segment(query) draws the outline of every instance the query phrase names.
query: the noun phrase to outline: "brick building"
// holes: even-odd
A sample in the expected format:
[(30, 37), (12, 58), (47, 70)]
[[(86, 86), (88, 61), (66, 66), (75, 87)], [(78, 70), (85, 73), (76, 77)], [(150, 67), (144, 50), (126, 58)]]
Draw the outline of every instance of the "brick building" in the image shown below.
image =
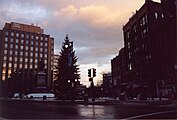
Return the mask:
[[(124, 90), (130, 98), (135, 97), (139, 94), (143, 94), (144, 96), (151, 97), (159, 97), (163, 96), (164, 97), (175, 96), (177, 89), (177, 78), (176, 71), (175, 67), (176, 67), (177, 60), (176, 55), (177, 57), (176, 34), (176, 8), (173, 0), (165, 0), (160, 3), (154, 2), (150, 0), (146, 0), (145, 4), (135, 13), (123, 27), (124, 38), (124, 42), (125, 58), (124, 60), (126, 65), (126, 70), (119, 75), (125, 75), (122, 81), (126, 81), (121, 83), (122, 79), (118, 81), (124, 86)], [(113, 74), (113, 79), (115, 78)]]
[(54, 40), (50, 35), (44, 34), (44, 30), (39, 27), (32, 24), (33, 25), (29, 25), (18, 23), (13, 22), (9, 23), (6, 23), (4, 27), (0, 32), (0, 43), (1, 41), (0, 48), (0, 72), (1, 92), (2, 96), (11, 96), (15, 92), (31, 92), (34, 90), (36, 83), (36, 74), (38, 71), (38, 65), (41, 58), (44, 60), (45, 68), (45, 72), (47, 75), (46, 81), (45, 83), (48, 89), (51, 89), (52, 81), (52, 74), (51, 72), (53, 68), (53, 58), (54, 44)]

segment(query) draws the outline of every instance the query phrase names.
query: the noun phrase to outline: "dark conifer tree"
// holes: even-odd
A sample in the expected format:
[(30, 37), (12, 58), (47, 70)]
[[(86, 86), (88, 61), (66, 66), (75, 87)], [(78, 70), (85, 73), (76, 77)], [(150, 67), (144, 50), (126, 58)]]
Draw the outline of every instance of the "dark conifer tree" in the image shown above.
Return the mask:
[(76, 64), (78, 59), (76, 55), (75, 57), (75, 51), (73, 49), (73, 42), (69, 40), (69, 38), (67, 34), (62, 45), (61, 52), (59, 53), (58, 64), (56, 67), (57, 71), (54, 72), (56, 72), (56, 76), (55, 76), (57, 79), (54, 84), (55, 84), (55, 89), (56, 89), (58, 93), (57, 93), (59, 98), (66, 98), (73, 99), (70, 97), (73, 97), (76, 86), (76, 81), (77, 83), (80, 78), (79, 70), (79, 66), (77, 65)]

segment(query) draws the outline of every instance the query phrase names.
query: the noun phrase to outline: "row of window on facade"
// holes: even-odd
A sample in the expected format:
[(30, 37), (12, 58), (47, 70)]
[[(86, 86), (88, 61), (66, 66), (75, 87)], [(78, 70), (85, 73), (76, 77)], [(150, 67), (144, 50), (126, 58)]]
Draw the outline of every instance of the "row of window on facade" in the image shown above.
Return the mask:
[[(141, 60), (138, 59), (133, 61), (136, 61), (134, 63), (139, 65), (140, 61), (142, 61), (148, 63), (151, 61), (152, 57), (152, 55), (151, 54), (147, 54), (147, 55), (141, 58)], [(129, 71), (133, 70), (133, 64), (131, 63), (128, 64), (128, 69)], [(129, 59), (131, 59), (132, 55), (131, 57), (131, 53), (129, 53)]]
[[(143, 27), (148, 23), (148, 19), (147, 15), (144, 15), (139, 21), (140, 26)], [(135, 25), (132, 26), (134, 27), (130, 28), (130, 30), (125, 34), (125, 38), (127, 41), (130, 37), (131, 31), (130, 33), (131, 29), (134, 30), (132, 31), (136, 33), (137, 31), (137, 25), (139, 24), (135, 24)], [(164, 19), (164, 14), (162, 13), (163, 14), (155, 12), (154, 15), (155, 19), (159, 19), (160, 18)], [(148, 31), (149, 31), (147, 26), (146, 28), (145, 26), (145, 29), (144, 27), (141, 33), (141, 37), (144, 38)], [(138, 37), (135, 37), (135, 41), (137, 38)]]
[[(20, 63), (21, 61), (21, 64), (24, 60), (26, 64), (29, 60), (30, 63), (33, 63), (33, 59), (35, 63), (38, 63), (38, 57), (35, 58), (37, 59), (29, 58), (31, 59), (27, 58), (19, 57), (21, 58), (17, 57), (13, 57), (12, 59), (12, 56), (10, 56), (9, 58), (8, 56), (8, 61), (11, 62), (12, 60), (13, 58), (14, 60), (14, 62), (17, 62), (19, 58)], [(7, 56), (4, 56), (4, 61), (7, 61)], [(44, 63), (48, 64), (47, 63), (47, 58), (45, 58)]]
[(30, 45), (28, 44), (33, 45), (34, 45), (34, 42), (36, 46), (38, 46), (40, 42), (40, 46), (44, 46), (47, 47), (48, 46), (48, 42), (43, 42), (39, 41), (41, 42), (37, 41), (36, 42), (31, 40), (32, 41), (25, 39), (27, 40), (22, 39), (18, 39), (10, 38), (10, 39), (6, 37), (5, 38), (5, 42), (8, 43), (6, 42), (14, 43), (14, 42), (18, 44), (19, 43), (23, 44), (26, 43), (26, 45)]
[[(10, 76), (11, 78), (11, 75), (13, 71), (12, 72), (12, 67), (9, 67), (13, 65), (12, 64), (12, 63), (10, 63), (8, 64), (9, 68), (7, 69), (4, 67), (3, 66), (2, 79), (3, 80), (7, 79), (6, 78), (6, 70), (8, 71), (7, 74), (8, 79)], [(32, 69), (33, 67), (32, 63), (31, 65), (30, 63), (29, 68), (27, 64), (24, 64), (24, 69), (28, 69), (28, 68)], [(14, 66), (14, 72), (17, 68), (17, 64), (15, 64), (17, 63), (13, 64)], [(23, 64), (19, 64), (19, 69), (22, 69), (23, 68)], [(39, 66), (36, 64), (33, 66), (36, 68)]]
[[(10, 55), (8, 59), (10, 59), (11, 56), (12, 58), (13, 53), (17, 58), (18, 54), (20, 57), (26, 56), (27, 58), (28, 56), (38, 58), (38, 57), (42, 58), (44, 58), (42, 57), (47, 58), (47, 52), (46, 54), (40, 53), (40, 54), (37, 52), (34, 53), (32, 52), (29, 53), (28, 51), (24, 52), (22, 51), (18, 52), (18, 51), (9, 50), (9, 55)], [(8, 50), (5, 49), (4, 52), (4, 60), (7, 60)], [(41, 50), (41, 52), (42, 52), (42, 51)]]
[[(34, 51), (34, 48), (35, 48), (35, 52), (38, 52), (38, 48), (36, 47), (33, 47), (25, 46), (25, 48), (22, 44), (21, 46), (10, 44), (10, 47), (8, 47), (8, 44), (5, 44), (4, 47), (5, 49), (10, 48), (11, 49), (15, 48), (16, 50), (20, 49), (20, 51), (23, 51), (24, 47), (26, 51), (27, 52), (29, 51), (32, 52)], [(40, 48), (40, 52), (42, 53), (43, 52), (47, 53), (48, 51), (48, 49), (47, 48), (43, 49), (45, 48)], [(4, 51), (6, 55), (6, 53), (8, 51)], [(29, 50), (29, 48), (30, 48), (30, 49)]]
[(15, 37), (13, 36), (18, 37), (29, 39), (29, 38), (38, 40), (40, 37), (40, 40), (43, 40), (48, 41), (48, 37), (42, 36), (39, 35), (41, 34), (35, 34), (37, 35), (33, 34), (30, 35), (30, 33), (26, 33), (26, 35), (25, 37), (25, 33), (15, 32), (10, 31), (6, 31), (5, 35), (8, 36), (10, 36)]

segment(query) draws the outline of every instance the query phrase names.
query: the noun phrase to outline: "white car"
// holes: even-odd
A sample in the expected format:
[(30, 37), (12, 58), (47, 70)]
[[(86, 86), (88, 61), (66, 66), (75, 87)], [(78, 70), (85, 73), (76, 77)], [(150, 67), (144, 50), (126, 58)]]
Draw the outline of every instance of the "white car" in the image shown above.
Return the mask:
[(55, 97), (56, 96), (52, 93), (31, 93), (27, 95), (28, 98), (33, 99), (44, 99), (42, 100), (50, 99), (54, 99)]

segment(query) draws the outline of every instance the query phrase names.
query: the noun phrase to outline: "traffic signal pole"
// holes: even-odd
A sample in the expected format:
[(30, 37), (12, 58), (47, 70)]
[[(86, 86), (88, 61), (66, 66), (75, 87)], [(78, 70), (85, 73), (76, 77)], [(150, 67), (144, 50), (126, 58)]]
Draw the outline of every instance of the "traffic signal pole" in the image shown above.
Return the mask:
[(88, 69), (88, 75), (90, 84), (91, 92), (92, 101), (95, 101), (94, 89), (94, 85), (93, 78), (96, 77), (96, 69), (94, 68), (90, 68), (92, 69)]

